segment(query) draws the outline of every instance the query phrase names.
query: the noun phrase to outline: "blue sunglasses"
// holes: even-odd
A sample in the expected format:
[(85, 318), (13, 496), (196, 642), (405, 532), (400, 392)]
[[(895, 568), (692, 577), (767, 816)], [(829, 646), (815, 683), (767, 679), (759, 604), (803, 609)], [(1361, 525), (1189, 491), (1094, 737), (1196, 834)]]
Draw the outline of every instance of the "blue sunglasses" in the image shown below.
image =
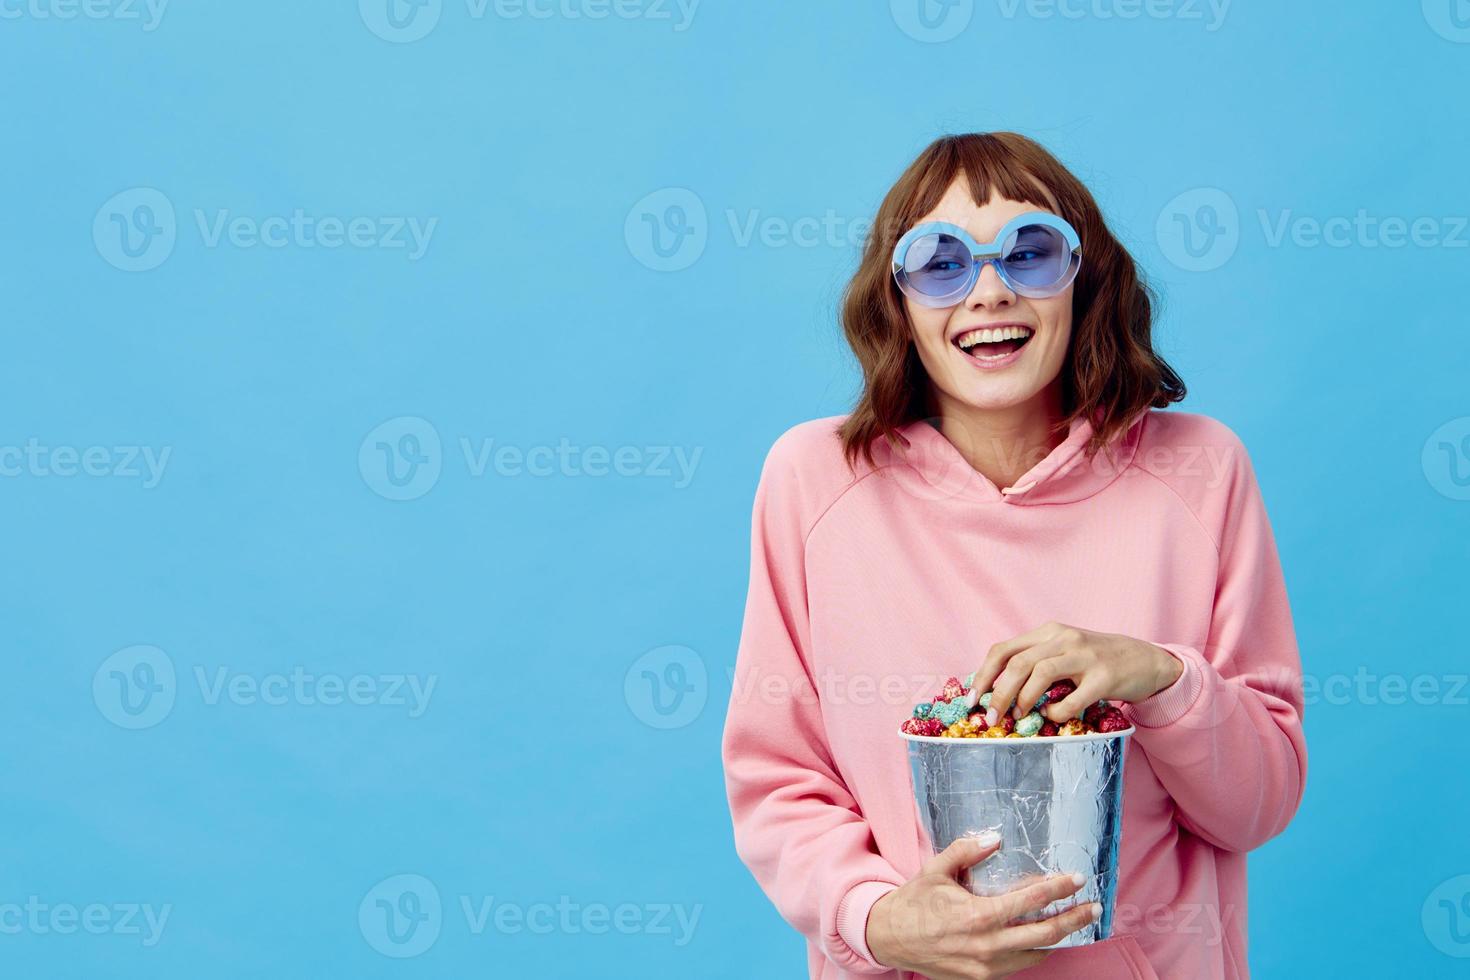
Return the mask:
[(1081, 239), (1069, 223), (1057, 216), (1043, 211), (1018, 215), (1002, 228), (995, 241), (981, 246), (963, 228), (944, 222), (928, 222), (911, 229), (898, 241), (893, 254), (893, 277), (904, 294), (918, 304), (935, 308), (957, 305), (971, 292), (986, 262), (993, 262), (1002, 280), (1016, 294), (1034, 298), (1050, 297), (1064, 290), (1074, 280), (1081, 263)]

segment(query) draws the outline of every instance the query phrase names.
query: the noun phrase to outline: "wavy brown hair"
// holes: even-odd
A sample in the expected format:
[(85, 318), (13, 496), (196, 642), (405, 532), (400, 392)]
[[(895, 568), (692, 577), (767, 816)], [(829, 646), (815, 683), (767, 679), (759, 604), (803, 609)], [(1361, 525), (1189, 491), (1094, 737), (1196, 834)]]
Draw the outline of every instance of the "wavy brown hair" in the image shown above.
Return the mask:
[[(1085, 450), (1090, 458), (1120, 434), (1141, 411), (1183, 400), (1186, 390), (1182, 379), (1152, 348), (1151, 329), (1155, 299), (1132, 257), (1109, 230), (1095, 201), (1083, 184), (1040, 144), (1014, 132), (947, 135), (930, 144), (897, 180), (880, 205), (855, 274), (844, 293), (841, 312), (843, 331), (862, 368), (862, 396), (839, 430), (848, 462), (854, 465), (860, 452), (873, 465), (873, 443), (880, 435), (897, 448), (897, 429), (915, 420), (937, 416), (930, 382), (916, 351), (904, 301), (891, 273), (892, 250), (901, 236), (936, 206), (954, 180), (963, 176), (973, 199), (982, 207), (995, 195), (1053, 210), (1078, 230), (1084, 257), (1073, 287), (1072, 338), (1060, 375), (1064, 416), (1055, 431), (1064, 432), (1078, 416), (1088, 415), (1095, 431)], [(1042, 187), (1056, 199), (1048, 202)]]

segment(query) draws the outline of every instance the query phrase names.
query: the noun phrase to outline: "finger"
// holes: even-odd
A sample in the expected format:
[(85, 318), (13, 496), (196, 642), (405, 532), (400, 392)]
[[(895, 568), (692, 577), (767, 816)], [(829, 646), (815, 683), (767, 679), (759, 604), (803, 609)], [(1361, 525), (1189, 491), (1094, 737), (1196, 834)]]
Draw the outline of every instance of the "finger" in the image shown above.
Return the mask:
[(997, 938), (1003, 949), (1032, 950), (1051, 945), (1096, 921), (1101, 917), (1102, 907), (1098, 902), (1088, 902), (1068, 909), (1045, 919), (1008, 927), (1002, 930)]
[(1017, 890), (992, 900), (998, 903), (1005, 924), (1028, 914), (1038, 911), (1055, 901), (1070, 896), (1081, 888), (1085, 880), (1081, 874), (1055, 876), (1040, 883)]
[(1013, 656), (995, 682), (990, 706), (1003, 714), (1015, 704), (1022, 704), (1015, 699), (1027, 682), (1036, 664), (1061, 652), (1054, 640), (1046, 640), (1034, 647)]
[(1010, 639), (996, 644), (991, 648), (991, 652), (1003, 655), (1008, 655), (1030, 647), (1052, 637), (1062, 627), (1060, 623), (1049, 622)]
[(1017, 702), (1023, 705), (1033, 705), (1058, 681), (1064, 678), (1072, 678), (1075, 683), (1076, 675), (1082, 672), (1086, 659), (1084, 655), (1073, 652), (1065, 652), (1041, 661), (1033, 668), (1030, 679), (1021, 690)]
[(997, 851), (1000, 845), (1000, 838), (998, 834), (992, 834), (973, 837), (961, 837), (923, 864), (920, 873), (940, 873), (955, 879), (960, 872), (984, 860)]
[(1060, 701), (1047, 706), (1043, 713), (1051, 720), (1059, 724), (1067, 720), (1081, 716), (1088, 707), (1104, 696), (1107, 686), (1106, 680), (1098, 677), (1100, 664), (1094, 664), (1072, 675), (1078, 686), (1074, 692)]
[(1049, 623), (1012, 638), (992, 645), (980, 667), (976, 672), (973, 683), (974, 688), (982, 692), (991, 690), (996, 679), (1011, 657), (1050, 637), (1058, 624)]

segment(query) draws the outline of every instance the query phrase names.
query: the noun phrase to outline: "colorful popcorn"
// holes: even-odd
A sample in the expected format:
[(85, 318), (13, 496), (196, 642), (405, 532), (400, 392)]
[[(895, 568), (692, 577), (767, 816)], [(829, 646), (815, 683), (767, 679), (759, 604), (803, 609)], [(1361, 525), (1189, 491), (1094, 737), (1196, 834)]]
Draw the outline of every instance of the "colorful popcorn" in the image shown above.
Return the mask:
[(903, 733), (933, 737), (966, 738), (1021, 738), (1066, 736), (1124, 731), (1131, 726), (1119, 708), (1103, 699), (1087, 707), (1080, 718), (1072, 718), (1058, 725), (1040, 713), (1046, 705), (1057, 703), (1075, 692), (1076, 684), (1068, 678), (1056, 682), (1041, 697), (1031, 712), (1016, 720), (1010, 711), (1002, 713), (990, 706), (991, 692), (977, 694), (971, 686), (975, 677), (972, 672), (962, 683), (956, 676), (947, 678), (940, 693), (931, 700), (914, 705), (912, 716), (901, 723)]

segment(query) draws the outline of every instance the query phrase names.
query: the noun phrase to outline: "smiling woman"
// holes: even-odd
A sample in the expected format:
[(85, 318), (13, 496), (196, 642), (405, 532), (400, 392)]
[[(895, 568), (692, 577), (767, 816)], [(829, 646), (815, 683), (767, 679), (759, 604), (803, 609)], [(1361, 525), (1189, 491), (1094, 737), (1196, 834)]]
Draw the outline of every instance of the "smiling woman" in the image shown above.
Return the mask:
[[(1185, 384), (1151, 348), (1152, 301), (1134, 261), (1109, 230), (1090, 192), (1042, 146), (1016, 133), (995, 133), (944, 138), (930, 145), (905, 172), (884, 199), (842, 310), (842, 326), (864, 373), (864, 394), (842, 427), (845, 450), (870, 456), (874, 437), (892, 438), (897, 427), (918, 418), (940, 419), (972, 406), (1029, 415), (1038, 396), (1046, 400), (1053, 438), (1088, 409), (1098, 415), (1090, 450), (1104, 447), (1141, 408), (1166, 406), (1185, 398)], [(948, 303), (913, 302), (914, 292), (894, 288), (894, 256), (906, 242), (901, 233), (935, 223), (954, 225), (972, 241), (995, 241), (992, 252), (1054, 242), (1029, 229), (1059, 228), (1072, 264), (1049, 288), (1027, 290), (1007, 268), (1021, 261), (974, 262), (966, 283), (972, 287)], [(974, 330), (1008, 329), (1031, 337), (1015, 349), (973, 350)], [(975, 367), (1013, 367), (1003, 374), (976, 375)], [(1025, 357), (985, 359), (1018, 351), (1030, 347)]]
[[(1202, 415), (1160, 410), (1184, 397), (1184, 384), (1150, 344), (1152, 302), (1132, 258), (1112, 236), (1088, 190), (1038, 144), (1012, 133), (944, 137), (920, 154), (885, 198), (842, 309), (843, 327), (863, 371), (863, 391), (851, 414), (798, 424), (770, 449), (755, 497), (749, 591), (722, 751), (738, 852), (783, 916), (806, 936), (812, 977), (1061, 978), (1246, 977), (1245, 854), (1282, 830), (1298, 808), (1305, 779), (1300, 658), (1274, 540), (1246, 449), (1228, 427)], [(1073, 866), (1000, 898), (971, 895), (962, 885), (969, 867), (1027, 841), (973, 831), (935, 855), (916, 815), (899, 725), (940, 676), (973, 673), (973, 690), (990, 692), (988, 711), (1024, 716), (1042, 693), (1064, 679), (1072, 692), (1043, 710), (1056, 723), (1103, 699), (1118, 702), (1129, 726), (1115, 893), (1108, 908), (1073, 898), (1102, 892)], [(823, 690), (818, 698), (741, 696), (777, 676), (788, 690)], [(1095, 922), (1108, 939), (1067, 949), (1045, 949)], [(1204, 456), (1224, 463), (1206, 470), (1172, 462)], [(900, 696), (843, 696), (859, 687), (894, 692)]]

